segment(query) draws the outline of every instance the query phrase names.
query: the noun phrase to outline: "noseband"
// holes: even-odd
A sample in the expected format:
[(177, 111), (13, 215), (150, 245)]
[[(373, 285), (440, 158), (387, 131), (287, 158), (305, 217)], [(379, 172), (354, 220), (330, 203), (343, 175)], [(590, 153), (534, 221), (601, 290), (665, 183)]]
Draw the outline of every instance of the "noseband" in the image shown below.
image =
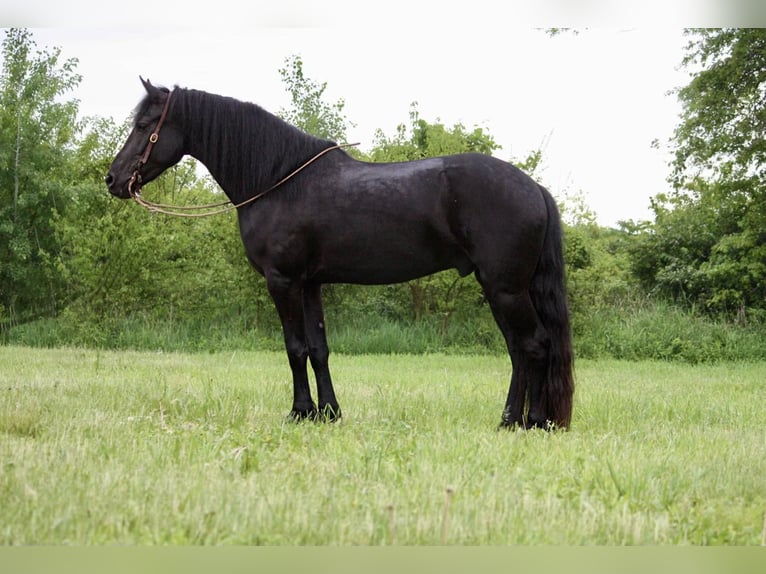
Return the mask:
[(142, 179), (140, 174), (140, 170), (147, 162), (150, 156), (152, 149), (159, 139), (159, 133), (168, 113), (172, 92), (169, 92), (161, 114), (154, 130), (151, 134), (143, 154), (137, 163), (132, 175), (128, 183), (128, 190), (131, 197), (135, 197), (139, 195), (142, 184)]

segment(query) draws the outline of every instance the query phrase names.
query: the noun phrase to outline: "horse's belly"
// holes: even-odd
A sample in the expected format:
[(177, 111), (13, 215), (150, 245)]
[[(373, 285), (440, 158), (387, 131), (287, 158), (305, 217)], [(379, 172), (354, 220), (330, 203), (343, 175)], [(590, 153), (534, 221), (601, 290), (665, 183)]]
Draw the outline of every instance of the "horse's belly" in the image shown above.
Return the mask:
[(338, 253), (333, 257), (325, 257), (315, 275), (316, 280), (325, 283), (383, 284), (400, 283), (428, 275), (451, 268), (456, 268), (464, 276), (473, 270), (473, 265), (464, 253), (452, 246), (443, 245), (435, 249), (431, 246), (396, 243), (379, 244), (371, 247), (358, 243), (347, 249), (345, 253)]

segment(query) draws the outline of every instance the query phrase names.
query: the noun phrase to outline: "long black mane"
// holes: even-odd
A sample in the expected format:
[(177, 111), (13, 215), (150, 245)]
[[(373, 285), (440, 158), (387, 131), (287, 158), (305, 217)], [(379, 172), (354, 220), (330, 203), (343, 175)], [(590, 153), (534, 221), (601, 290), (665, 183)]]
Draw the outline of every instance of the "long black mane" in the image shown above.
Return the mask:
[(270, 187), (320, 151), (336, 144), (334, 142), (314, 137), (289, 124), (257, 105), (200, 91), (175, 87), (172, 96), (173, 100), (169, 112), (174, 121), (183, 126), (189, 143), (189, 154), (200, 159), (201, 150), (205, 150), (204, 163), (233, 201), (244, 200)]

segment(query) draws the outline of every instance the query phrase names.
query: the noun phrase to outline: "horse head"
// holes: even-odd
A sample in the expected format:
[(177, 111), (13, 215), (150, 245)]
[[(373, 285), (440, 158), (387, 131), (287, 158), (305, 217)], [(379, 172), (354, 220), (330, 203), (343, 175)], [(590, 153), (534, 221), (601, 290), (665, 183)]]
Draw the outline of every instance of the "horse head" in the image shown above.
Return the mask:
[(180, 129), (174, 125), (169, 116), (172, 93), (166, 88), (152, 86), (150, 81), (140, 78), (147, 94), (133, 112), (133, 127), (125, 143), (114, 159), (105, 180), (110, 193), (120, 198), (127, 199), (139, 193), (141, 186), (155, 179), (168, 168), (179, 162), (184, 154), (184, 137)]

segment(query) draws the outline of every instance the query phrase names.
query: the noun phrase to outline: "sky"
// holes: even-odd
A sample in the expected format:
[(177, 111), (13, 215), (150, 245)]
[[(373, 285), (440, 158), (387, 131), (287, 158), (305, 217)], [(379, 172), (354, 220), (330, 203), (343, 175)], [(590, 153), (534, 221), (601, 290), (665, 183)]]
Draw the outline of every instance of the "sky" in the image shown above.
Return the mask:
[(537, 178), (557, 196), (581, 192), (601, 225), (614, 226), (621, 220), (651, 219), (650, 197), (668, 190), (669, 140), (679, 120), (680, 106), (672, 91), (688, 82), (689, 73), (680, 67), (685, 41), (680, 24), (660, 27), (641, 20), (608, 19), (601, 25), (551, 37), (536, 26), (557, 26), (556, 18), (520, 18), (517, 26), (512, 14), (454, 15), (446, 21), (424, 9), (407, 10), (395, 18), (372, 7), (358, 20), (334, 19), (314, 3), (285, 0), (278, 11), (252, 25), (215, 25), (206, 29), (202, 22), (165, 22), (162, 12), (145, 26), (135, 17), (122, 24), (106, 16), (93, 24), (41, 22), (45, 27), (32, 27), (38, 47), (60, 47), (64, 58), (77, 57), (83, 81), (72, 95), (80, 100), (80, 114), (125, 119), (144, 93), (138, 75), (159, 85), (195, 88), (250, 101), (276, 113), (290, 104), (279, 70), (290, 55), (302, 56), (305, 76), (327, 84), (326, 100), (344, 99), (346, 117), (355, 124), (346, 135), (363, 150), (371, 149), (377, 128), (392, 136), (398, 124), (408, 122), (411, 102), (417, 102), (421, 119), (484, 128), (503, 147), (494, 154), (503, 159), (523, 159), (531, 151), (542, 147), (544, 165)]

